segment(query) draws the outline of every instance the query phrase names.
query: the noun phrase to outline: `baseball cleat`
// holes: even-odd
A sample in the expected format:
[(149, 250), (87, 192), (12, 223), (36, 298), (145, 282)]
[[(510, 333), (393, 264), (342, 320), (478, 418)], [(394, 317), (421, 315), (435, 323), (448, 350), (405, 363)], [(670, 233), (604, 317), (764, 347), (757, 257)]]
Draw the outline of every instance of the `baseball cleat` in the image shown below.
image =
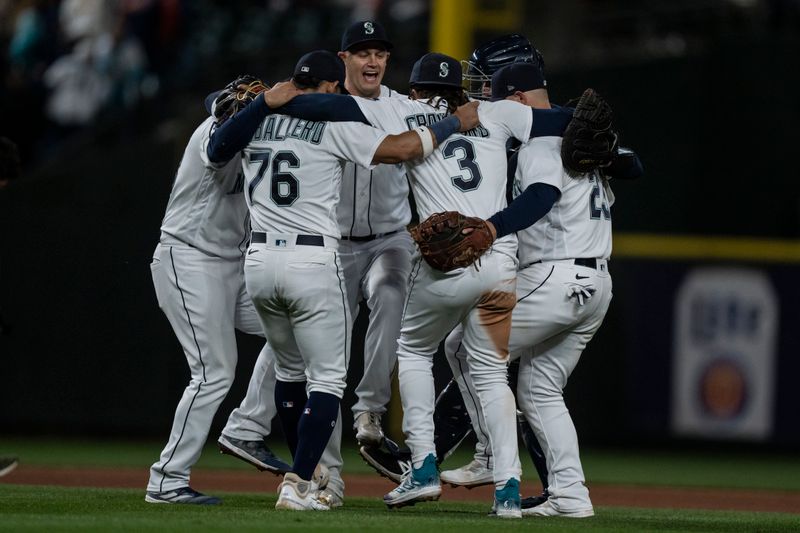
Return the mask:
[(402, 461), (392, 454), (377, 446), (368, 445), (359, 447), (359, 453), (366, 463), (373, 467), (380, 475), (389, 479), (399, 484), (402, 482), (402, 476), (404, 472), (410, 468), (405, 461)]
[(510, 478), (502, 489), (496, 489), (492, 509), (490, 515), (496, 516), (500, 518), (522, 518), (519, 482), (516, 478)]
[(551, 500), (548, 500), (535, 507), (527, 509), (523, 509), (522, 514), (525, 516), (550, 516), (572, 518), (584, 518), (594, 516), (593, 508), (589, 507), (588, 509), (565, 511), (567, 510), (559, 510), (554, 507)]
[(414, 468), (410, 465), (403, 475), (401, 484), (383, 497), (384, 501), (389, 508), (397, 508), (411, 505), (423, 501), (437, 501), (441, 494), (441, 489), (435, 455), (429, 454), (419, 469)]
[(15, 457), (0, 457), (0, 477), (4, 476), (8, 474), (14, 470), (18, 465), (18, 459)]
[(492, 460), (488, 458), (484, 460), (474, 459), (468, 464), (457, 469), (444, 471), (441, 473), (440, 478), (443, 483), (447, 483), (454, 487), (462, 486), (470, 489), (477, 487), (491, 484), (494, 482), (492, 469), (486, 465)]
[(220, 453), (230, 455), (240, 459), (254, 466), (259, 470), (273, 473), (277, 475), (283, 475), (291, 470), (291, 466), (279, 459), (266, 445), (263, 440), (251, 441), (242, 440), (229, 437), (223, 434), (219, 437), (218, 442)]
[(331, 489), (324, 489), (317, 494), (317, 498), (319, 502), (327, 506), (332, 509), (344, 506), (343, 505), (343, 496), (335, 492)]
[(539, 496), (534, 496), (525, 498), (521, 500), (521, 506), (523, 511), (523, 515), (526, 514), (525, 511), (527, 509), (531, 509), (545, 502), (549, 497), (549, 493), (546, 488)]
[(146, 491), (145, 501), (149, 503), (180, 504), (211, 505), (221, 504), (221, 499), (217, 497), (209, 496), (203, 494), (187, 486), (170, 491), (154, 492)]
[(284, 475), (284, 481), (279, 485), (278, 492), (279, 495), (274, 508), (278, 509), (300, 511), (329, 511), (329, 506), (320, 502), (312, 491), (312, 482), (303, 480), (292, 471)]
[(371, 444), (376, 446), (380, 445), (384, 437), (383, 431), (381, 427), (381, 414), (370, 412), (362, 412), (355, 417), (354, 426), (353, 426), (356, 431), (356, 439), (363, 445)]

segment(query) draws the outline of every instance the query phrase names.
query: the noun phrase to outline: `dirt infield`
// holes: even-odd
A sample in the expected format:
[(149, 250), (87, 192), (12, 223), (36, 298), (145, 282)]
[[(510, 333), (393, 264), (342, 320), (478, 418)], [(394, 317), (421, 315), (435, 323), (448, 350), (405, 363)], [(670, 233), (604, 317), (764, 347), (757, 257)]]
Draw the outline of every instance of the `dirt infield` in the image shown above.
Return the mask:
[[(784, 512), (800, 514), (800, 492), (748, 490), (605, 485), (590, 485), (592, 500), (597, 506), (621, 506), (630, 507)], [(143, 490), (147, 483), (148, 471), (139, 469), (110, 468), (51, 468), (22, 465), (0, 480), (0, 484), (21, 484), (84, 487), (139, 488)], [(192, 473), (192, 486), (202, 491), (261, 492), (275, 493), (280, 478), (272, 475), (236, 470), (199, 470)], [(376, 475), (345, 476), (346, 496), (375, 497), (389, 491), (394, 486), (391, 482)], [(444, 487), (442, 501), (491, 501), (492, 491), (490, 487), (483, 487), (472, 490)], [(532, 496), (539, 488), (530, 483), (523, 483), (523, 494)]]

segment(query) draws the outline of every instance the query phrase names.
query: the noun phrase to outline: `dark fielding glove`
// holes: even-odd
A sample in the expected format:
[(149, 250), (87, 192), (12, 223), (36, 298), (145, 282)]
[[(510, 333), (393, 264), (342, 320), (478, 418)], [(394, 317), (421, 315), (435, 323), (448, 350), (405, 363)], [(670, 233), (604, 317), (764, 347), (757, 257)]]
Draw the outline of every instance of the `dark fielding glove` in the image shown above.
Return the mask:
[(590, 88), (585, 90), (577, 104), (571, 121), (564, 132), (561, 150), (562, 162), (565, 168), (573, 175), (584, 174), (596, 169), (605, 167), (611, 164), (617, 154), (617, 135), (612, 129), (612, 123), (613, 113), (608, 103)]
[(469, 217), (455, 211), (446, 211), (432, 215), (411, 230), (411, 234), (418, 246), (422, 255), (430, 266), (440, 271), (447, 272), (474, 264), (491, 245), (494, 238), (485, 220), (475, 217)]

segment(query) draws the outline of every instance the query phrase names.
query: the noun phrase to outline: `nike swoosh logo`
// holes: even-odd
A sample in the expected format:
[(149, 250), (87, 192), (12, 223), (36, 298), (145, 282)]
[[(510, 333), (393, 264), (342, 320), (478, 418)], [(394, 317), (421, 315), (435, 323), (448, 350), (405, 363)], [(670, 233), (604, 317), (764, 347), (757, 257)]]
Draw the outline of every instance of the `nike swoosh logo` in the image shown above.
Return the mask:
[(256, 249), (251, 249), (249, 250), (247, 255), (253, 255), (251, 254), (255, 253), (259, 251)]
[(578, 280), (585, 279), (587, 279), (591, 276), (582, 276), (578, 274), (576, 274), (575, 278)]

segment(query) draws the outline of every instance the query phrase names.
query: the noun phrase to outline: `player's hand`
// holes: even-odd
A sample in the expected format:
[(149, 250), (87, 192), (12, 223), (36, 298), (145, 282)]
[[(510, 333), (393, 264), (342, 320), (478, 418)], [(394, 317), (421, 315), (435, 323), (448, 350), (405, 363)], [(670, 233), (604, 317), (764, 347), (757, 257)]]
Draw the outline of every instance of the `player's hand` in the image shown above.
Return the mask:
[(472, 129), (478, 126), (479, 122), (477, 110), (479, 103), (478, 101), (471, 101), (457, 108), (454, 114), (459, 120), (461, 125), (458, 132), (464, 132)]
[(277, 82), (272, 88), (263, 93), (266, 104), (272, 109), (277, 108), (287, 103), (296, 96), (302, 94), (302, 91), (295, 86), (291, 81)]

